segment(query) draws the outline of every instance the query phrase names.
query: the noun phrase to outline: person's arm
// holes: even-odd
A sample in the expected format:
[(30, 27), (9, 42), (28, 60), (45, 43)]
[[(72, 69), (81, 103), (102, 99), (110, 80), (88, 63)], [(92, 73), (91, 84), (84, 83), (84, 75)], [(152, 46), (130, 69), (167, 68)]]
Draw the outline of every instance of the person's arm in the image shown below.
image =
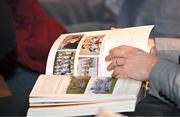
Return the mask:
[(112, 70), (113, 71), (112, 75), (118, 78), (120, 77), (118, 76), (128, 77), (137, 80), (144, 81), (149, 80), (150, 82), (150, 93), (155, 96), (170, 103), (177, 105), (180, 109), (180, 68), (179, 64), (176, 63), (165, 59), (160, 59), (157, 57), (153, 55), (151, 55), (139, 49), (127, 46), (121, 46), (112, 49), (109, 54), (106, 58), (106, 61), (111, 61), (111, 62), (107, 69), (110, 71)]
[(150, 93), (155, 96), (168, 102), (171, 103), (180, 108), (180, 65), (179, 65), (176, 63), (166, 60), (160, 59), (155, 65), (152, 70), (150, 74)]
[(176, 38), (155, 38), (156, 51), (156, 55), (160, 57), (161, 58), (169, 60), (174, 62), (179, 63), (180, 49), (180, 39)]
[(13, 21), (11, 14), (11, 12), (7, 2), (9, 0), (0, 0), (0, 41), (1, 39), (0, 46), (0, 58), (2, 57), (8, 52), (14, 48), (15, 48), (16, 44), (16, 38), (15, 29)]
[(158, 61), (152, 70), (152, 71), (150, 75), (150, 83), (151, 89), (150, 93), (155, 96), (164, 100), (170, 103), (173, 103), (178, 105), (178, 107), (180, 107), (180, 103), (178, 103), (180, 99), (180, 66), (176, 63), (179, 63), (180, 47), (180, 40), (176, 38), (155, 38), (155, 42), (154, 45), (156, 48), (156, 55), (160, 57), (161, 58), (160, 61)]

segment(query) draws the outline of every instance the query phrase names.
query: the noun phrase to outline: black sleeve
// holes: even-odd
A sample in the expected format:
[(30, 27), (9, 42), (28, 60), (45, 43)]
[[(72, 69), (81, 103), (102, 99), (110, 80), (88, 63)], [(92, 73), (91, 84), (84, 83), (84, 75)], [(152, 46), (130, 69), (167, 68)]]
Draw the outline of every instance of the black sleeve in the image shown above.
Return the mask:
[(7, 53), (14, 48), (15, 48), (16, 44), (16, 37), (15, 26), (13, 22), (13, 18), (12, 17), (10, 8), (8, 4), (8, 0), (0, 0), (0, 58), (6, 54)]

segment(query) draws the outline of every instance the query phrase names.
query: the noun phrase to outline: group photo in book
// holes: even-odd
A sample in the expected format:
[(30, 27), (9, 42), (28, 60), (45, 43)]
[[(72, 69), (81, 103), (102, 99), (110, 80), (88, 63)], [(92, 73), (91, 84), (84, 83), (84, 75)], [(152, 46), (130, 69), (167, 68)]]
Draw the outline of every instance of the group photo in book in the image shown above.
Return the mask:
[[(112, 48), (117, 47), (121, 45), (126, 45), (138, 48), (144, 51), (149, 52), (147, 44), (148, 42), (149, 35), (153, 27), (154, 26), (143, 26), (110, 30), (95, 31), (74, 33), (66, 34), (62, 34), (54, 43), (50, 50), (47, 62), (46, 69), (46, 74), (40, 75), (33, 88), (30, 95), (29, 99), (30, 103), (30, 107), (28, 111), (28, 116), (36, 116), (49, 114), (51, 115), (74, 116), (89, 115), (93, 115), (97, 113), (98, 108), (105, 107), (109, 109), (114, 112), (129, 112), (134, 111), (136, 103), (142, 98), (144, 90), (142, 87), (142, 83), (143, 82), (127, 78), (121, 78), (117, 79), (112, 76), (112, 71), (108, 71), (107, 67), (110, 63), (105, 61), (105, 57), (109, 54), (109, 52)], [(68, 110), (71, 109), (70, 113)]]

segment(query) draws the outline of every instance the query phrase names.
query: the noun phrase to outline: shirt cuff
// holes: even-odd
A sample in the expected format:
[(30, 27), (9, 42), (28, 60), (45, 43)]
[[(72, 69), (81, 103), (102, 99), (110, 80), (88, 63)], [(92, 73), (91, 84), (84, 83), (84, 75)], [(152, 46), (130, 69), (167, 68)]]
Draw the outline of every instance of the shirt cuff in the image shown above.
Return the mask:
[(155, 38), (156, 50), (156, 55), (160, 57), (161, 58), (169, 60), (174, 62), (179, 63), (180, 47), (179, 48), (180, 43), (180, 39), (174, 38)]

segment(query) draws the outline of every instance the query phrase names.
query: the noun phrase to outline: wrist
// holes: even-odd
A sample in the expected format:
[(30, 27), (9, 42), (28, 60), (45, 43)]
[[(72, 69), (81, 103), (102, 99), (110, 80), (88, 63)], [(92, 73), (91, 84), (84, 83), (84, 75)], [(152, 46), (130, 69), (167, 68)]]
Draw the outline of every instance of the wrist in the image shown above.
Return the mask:
[(151, 37), (148, 41), (148, 45), (149, 53), (153, 55), (156, 55), (156, 47), (155, 40), (152, 38)]

